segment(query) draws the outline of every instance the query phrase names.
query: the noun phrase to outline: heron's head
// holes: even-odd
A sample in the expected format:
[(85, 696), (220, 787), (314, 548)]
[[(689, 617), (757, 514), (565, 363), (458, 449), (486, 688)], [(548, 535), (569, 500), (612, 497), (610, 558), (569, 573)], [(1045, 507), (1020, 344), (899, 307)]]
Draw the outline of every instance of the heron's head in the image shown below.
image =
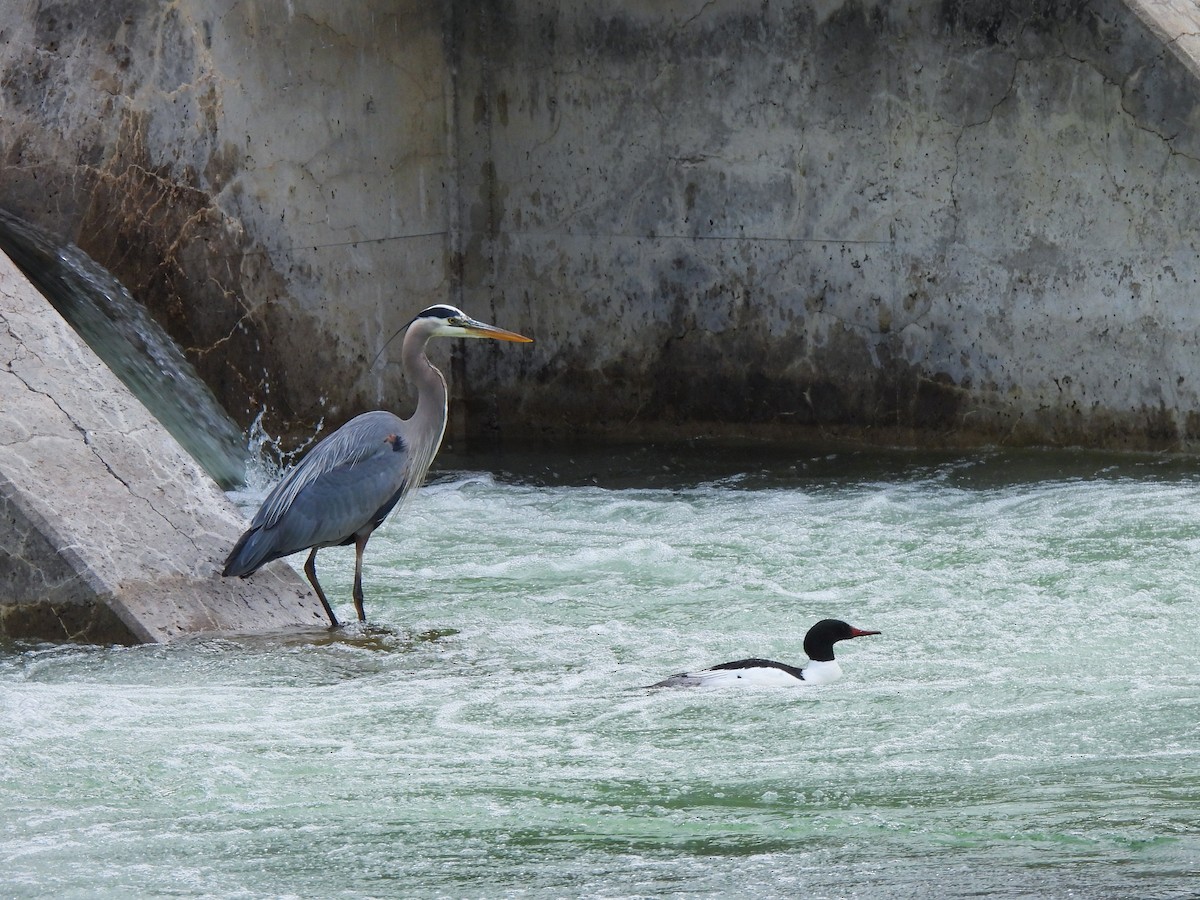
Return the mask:
[(418, 313), (414, 318), (385, 341), (372, 362), (372, 367), (380, 360), (389, 344), (401, 333), (407, 330), (409, 334), (405, 343), (416, 340), (423, 347), (425, 341), (432, 337), (486, 338), (514, 342), (532, 342), (532, 338), (472, 319), (456, 307), (438, 303)]
[(418, 328), (430, 337), (486, 338), (514, 342), (532, 342), (531, 338), (473, 319), (460, 310), (452, 306), (440, 304), (430, 307), (418, 313), (410, 323), (409, 328)]

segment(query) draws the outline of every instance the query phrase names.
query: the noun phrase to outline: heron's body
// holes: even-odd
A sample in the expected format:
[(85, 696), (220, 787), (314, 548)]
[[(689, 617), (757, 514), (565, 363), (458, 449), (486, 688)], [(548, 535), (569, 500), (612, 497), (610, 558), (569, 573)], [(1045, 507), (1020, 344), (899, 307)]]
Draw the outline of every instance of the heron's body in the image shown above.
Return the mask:
[(734, 686), (757, 687), (784, 687), (813, 686), (830, 683), (840, 678), (843, 672), (834, 657), (833, 644), (842, 640), (880, 633), (856, 628), (838, 620), (825, 619), (815, 624), (806, 635), (803, 646), (810, 661), (802, 667), (760, 658), (752, 658), (724, 663), (702, 670), (675, 674), (649, 687), (715, 687)]
[(360, 534), (366, 536), (379, 526), (404, 495), (408, 483), (407, 472), (415, 467), (399, 435), (405, 421), (387, 411), (372, 411), (352, 419), (322, 442), (297, 465), (266, 499), (226, 563), (227, 576), (250, 574), (266, 562), (307, 549), (349, 544)]
[(271, 560), (309, 549), (305, 570), (333, 625), (339, 624), (315, 575), (315, 555), (323, 547), (356, 544), (354, 600), (359, 619), (365, 621), (361, 582), (362, 556), (367, 540), (393, 510), (420, 486), (440, 445), (448, 418), (446, 381), (424, 353), (428, 339), (435, 336), (486, 337), (502, 340), (528, 342), (528, 338), (469, 319), (454, 307), (436, 306), (423, 311), (409, 324), (402, 348), (402, 361), (407, 378), (417, 388), (418, 406), (408, 420), (382, 410), (360, 414), (319, 443), (269, 494), (225, 562), (223, 575), (247, 577)]

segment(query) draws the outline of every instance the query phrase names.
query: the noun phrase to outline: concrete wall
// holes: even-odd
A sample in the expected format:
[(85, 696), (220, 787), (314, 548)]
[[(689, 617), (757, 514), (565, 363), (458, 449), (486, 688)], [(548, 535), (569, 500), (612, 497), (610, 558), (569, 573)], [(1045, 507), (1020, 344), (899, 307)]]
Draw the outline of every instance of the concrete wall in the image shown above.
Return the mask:
[(426, 303), (450, 299), (474, 314), (537, 337), (531, 351), (508, 355), (482, 341), (438, 350), (457, 387), (456, 430), (511, 437), (816, 432), (920, 443), (1074, 442), (1103, 446), (1182, 446), (1195, 439), (1200, 369), (1195, 354), (1200, 117), (1187, 4), (1159, 2), (856, 0), (751, 4), (728, 0), (658, 2), (494, 0), (470, 3), (181, 0), (176, 4), (30, 0), (0, 9), (0, 203), (68, 235), (119, 274), (166, 322), (242, 421), (268, 405), (277, 431), (337, 424), (364, 406), (407, 407), (396, 366), (364, 371), (385, 336)]
[(307, 0), (186, 0), (167, 4), (145, 0), (23, 0), (0, 7), (0, 205), (74, 241), (118, 276), (173, 334), (232, 413), (245, 424), (266, 407), (272, 429), (306, 435), (322, 419), (336, 425), (356, 411), (405, 396), (397, 366), (367, 367), (384, 339), (424, 306), (447, 297), (446, 257), (450, 180), (442, 6), (420, 0), (373, 0), (344, 4)]
[(755, 4), (718, 0), (644, 5), (602, 0), (573, 4), (525, 0), (482, 5), (462, 28), (461, 193), (466, 248), (465, 305), (493, 305), (496, 317), (538, 337), (536, 352), (480, 362), (479, 378), (494, 370), (500, 419), (648, 434), (666, 431), (791, 433), (793, 426), (919, 443), (993, 441), (1170, 447), (1200, 436), (1200, 360), (1196, 210), (1200, 207), (1200, 95), (1194, 74), (1123, 3), (845, 2)]

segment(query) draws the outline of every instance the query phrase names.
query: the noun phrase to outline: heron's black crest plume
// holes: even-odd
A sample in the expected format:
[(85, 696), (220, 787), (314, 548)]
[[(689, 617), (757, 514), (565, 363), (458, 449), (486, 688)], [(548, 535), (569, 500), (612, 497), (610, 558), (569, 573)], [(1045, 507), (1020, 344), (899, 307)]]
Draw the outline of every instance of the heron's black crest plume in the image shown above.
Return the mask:
[(412, 321), (421, 318), (442, 318), (447, 319), (464, 317), (462, 311), (447, 305), (438, 304), (425, 309), (417, 314)]
[(373, 359), (369, 369), (373, 368), (391, 341), (406, 330), (417, 320), (421, 318), (435, 318), (450, 319), (464, 316), (461, 311), (448, 305), (438, 304), (421, 311), (397, 330), (384, 343)]

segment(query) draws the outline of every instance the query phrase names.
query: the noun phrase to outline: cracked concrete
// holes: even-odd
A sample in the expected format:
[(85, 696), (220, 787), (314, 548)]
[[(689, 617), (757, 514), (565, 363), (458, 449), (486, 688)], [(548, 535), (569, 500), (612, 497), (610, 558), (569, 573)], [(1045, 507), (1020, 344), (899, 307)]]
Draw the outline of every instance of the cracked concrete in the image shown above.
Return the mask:
[(0, 393), (5, 400), (0, 415), (0, 633), (12, 636), (125, 643), (168, 640), (199, 632), (267, 632), (326, 625), (322, 607), (306, 584), (285, 564), (275, 564), (252, 582), (219, 577), (221, 561), (244, 527), (243, 517), (170, 435), (157, 423), (4, 255), (0, 254)]
[(1192, 0), (1128, 0), (1128, 6), (1139, 18), (1196, 77), (1200, 80), (1200, 7)]

